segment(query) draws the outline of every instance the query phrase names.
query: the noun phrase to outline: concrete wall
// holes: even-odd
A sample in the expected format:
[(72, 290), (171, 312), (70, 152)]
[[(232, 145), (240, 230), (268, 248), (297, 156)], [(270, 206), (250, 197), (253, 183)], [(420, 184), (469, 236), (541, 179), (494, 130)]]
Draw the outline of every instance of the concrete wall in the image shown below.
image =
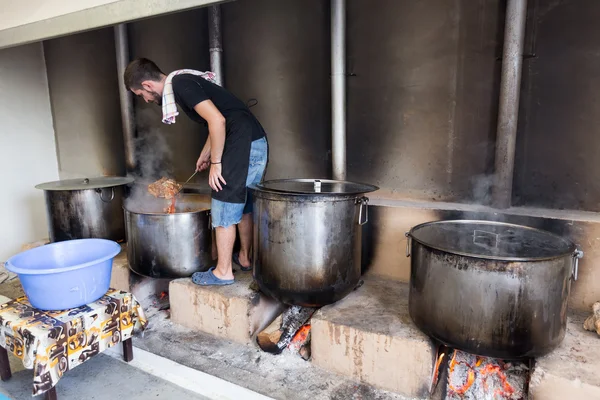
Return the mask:
[[(487, 204), (492, 172), (502, 35), (505, 3), (499, 0), (440, 0), (408, 1), (380, 0), (376, 6), (366, 0), (348, 1), (348, 179), (377, 183), (387, 197)], [(248, 0), (223, 4), (225, 85), (243, 100), (258, 99), (253, 109), (267, 130), (272, 149), (267, 178), (307, 176), (322, 177), (330, 174), (329, 2), (325, 0)], [(596, 109), (593, 85), (598, 57), (595, 51), (595, 17), (600, 8), (593, 0), (556, 2), (540, 0), (530, 7), (515, 183), (515, 201), (517, 205), (598, 211), (599, 207), (594, 162)], [(46, 42), (46, 47), (62, 174), (121, 173), (123, 169), (112, 32), (108, 29)], [(165, 71), (184, 67), (209, 69), (205, 8), (130, 23), (132, 56), (146, 56), (156, 60)], [(174, 126), (161, 125), (159, 107), (138, 102), (136, 106), (141, 137), (163, 137), (165, 144), (143, 148), (140, 156), (152, 159), (151, 166), (162, 165), (180, 180), (189, 177), (207, 131), (182, 115)], [(207, 174), (197, 175), (195, 182), (205, 184)]]
[(517, 160), (515, 192), (515, 199), (518, 204), (542, 207), (600, 211), (600, 191), (597, 155), (600, 144), (600, 99), (597, 94), (600, 81), (600, 27), (598, 23), (600, 16), (600, 2), (592, 0), (577, 0), (557, 1), (542, 0), (534, 3), (538, 6), (530, 11), (527, 57), (525, 61)]
[(252, 109), (266, 129), (271, 149), (266, 179), (285, 178), (330, 178), (331, 164), (331, 122), (329, 0), (298, 1), (294, 0), (253, 0), (228, 3), (223, 5), (224, 44), (226, 86), (245, 101), (254, 98), (259, 102)]
[(18, 252), (22, 244), (47, 237), (47, 225), (43, 192), (34, 188), (37, 184), (58, 179), (58, 172), (47, 80), (45, 70), (42, 46), (39, 43), (0, 51), (0, 139), (0, 159), (3, 165), (2, 178), (2, 195), (0, 195), (0, 219), (2, 226), (0, 233), (0, 261), (4, 261), (10, 256)]
[(350, 0), (348, 12), (348, 63), (350, 76), (348, 82), (348, 179), (375, 183), (394, 196), (425, 200), (486, 202), (487, 175), (492, 167), (497, 107), (497, 90), (500, 64), (495, 60), (502, 43), (499, 30), (502, 26), (501, 2), (497, 0), (427, 0), (421, 1), (399, 0)]
[(111, 175), (121, 175), (125, 173), (123, 139), (119, 103), (113, 29), (108, 28), (46, 41), (44, 45), (58, 153), (60, 175), (62, 179)]
[[(129, 28), (130, 38), (130, 53), (132, 58), (145, 57), (155, 61), (166, 74), (176, 69), (189, 68), (204, 71), (209, 70), (208, 34), (207, 29), (207, 9), (197, 9), (192, 11), (154, 18), (132, 23)], [(136, 118), (138, 122), (138, 137), (137, 148), (144, 175), (161, 175), (161, 172), (167, 171), (180, 180), (185, 181), (194, 171), (196, 162), (208, 133), (205, 127), (192, 121), (182, 112), (178, 117), (174, 125), (166, 125), (161, 122), (161, 109), (158, 105), (144, 103), (143, 99), (136, 98)], [(198, 173), (193, 182), (207, 184), (208, 172)]]

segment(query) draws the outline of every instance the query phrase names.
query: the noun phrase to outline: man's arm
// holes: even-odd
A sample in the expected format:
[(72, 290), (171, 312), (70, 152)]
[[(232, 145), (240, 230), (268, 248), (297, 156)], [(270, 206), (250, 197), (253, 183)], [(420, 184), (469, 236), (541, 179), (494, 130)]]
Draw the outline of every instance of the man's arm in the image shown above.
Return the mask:
[(211, 147), (210, 134), (209, 134), (206, 139), (205, 144), (197, 161), (196, 168), (197, 171), (202, 171), (206, 169), (210, 166), (210, 162), (209, 164), (210, 159)]
[(209, 177), (209, 184), (211, 188), (217, 191), (222, 190), (221, 182), (227, 184), (221, 175), (222, 169), (221, 160), (225, 143), (226, 123), (225, 119), (211, 100), (206, 100), (197, 104), (193, 109), (208, 123), (209, 135), (206, 145), (210, 145), (210, 153), (211, 165)]

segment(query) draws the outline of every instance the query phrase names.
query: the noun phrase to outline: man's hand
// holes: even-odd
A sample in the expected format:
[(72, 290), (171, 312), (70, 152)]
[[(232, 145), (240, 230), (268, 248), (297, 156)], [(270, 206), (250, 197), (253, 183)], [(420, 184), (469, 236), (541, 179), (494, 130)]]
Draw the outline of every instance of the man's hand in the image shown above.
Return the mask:
[(221, 174), (222, 172), (222, 164), (212, 164), (210, 169), (209, 178), (209, 184), (212, 189), (218, 192), (218, 191), (222, 190), (221, 181), (223, 185), (227, 185), (225, 181)]
[(199, 157), (196, 164), (196, 171), (202, 171), (207, 169), (210, 165), (210, 149), (209, 147), (208, 152), (202, 152)]

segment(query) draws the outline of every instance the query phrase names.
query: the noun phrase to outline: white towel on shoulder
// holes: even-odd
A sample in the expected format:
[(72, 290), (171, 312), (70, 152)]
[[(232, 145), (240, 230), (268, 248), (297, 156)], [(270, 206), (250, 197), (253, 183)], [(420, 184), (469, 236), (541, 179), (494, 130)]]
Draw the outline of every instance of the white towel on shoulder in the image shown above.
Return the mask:
[(188, 69), (180, 69), (172, 72), (167, 76), (164, 87), (162, 98), (162, 114), (163, 112), (162, 122), (166, 124), (175, 124), (175, 117), (179, 114), (177, 108), (174, 96), (172, 84), (172, 80), (175, 75), (184, 74), (190, 74), (199, 76), (211, 82), (216, 84), (216, 77), (215, 73), (208, 71), (204, 72)]

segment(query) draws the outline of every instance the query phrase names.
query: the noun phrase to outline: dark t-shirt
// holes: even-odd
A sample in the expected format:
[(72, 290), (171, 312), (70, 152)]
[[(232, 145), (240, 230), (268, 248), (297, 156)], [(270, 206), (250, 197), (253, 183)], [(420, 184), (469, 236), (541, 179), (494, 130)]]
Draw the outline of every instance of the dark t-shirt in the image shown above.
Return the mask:
[[(252, 141), (259, 139), (265, 136), (264, 130), (258, 121), (243, 102), (231, 93), (222, 87), (204, 79), (202, 77), (189, 74), (175, 75), (172, 80), (173, 90), (176, 102), (181, 108), (192, 120), (206, 125), (208, 123), (193, 109), (196, 105), (205, 100), (211, 100), (227, 121), (234, 118), (238, 121), (244, 123), (251, 125), (251, 137)], [(228, 132), (231, 127), (227, 124)]]
[(233, 203), (244, 203), (246, 199), (246, 181), (248, 168), (251, 142), (266, 136), (264, 129), (256, 118), (242, 101), (225, 89), (218, 85), (212, 83), (199, 76), (187, 74), (173, 76), (172, 82), (175, 99), (180, 108), (194, 121), (206, 125), (208, 123), (193, 109), (196, 105), (205, 100), (211, 100), (226, 119), (226, 133), (225, 144), (222, 159), (222, 175), (227, 184), (223, 186), (223, 190), (218, 192), (212, 191), (212, 197), (221, 201)]

